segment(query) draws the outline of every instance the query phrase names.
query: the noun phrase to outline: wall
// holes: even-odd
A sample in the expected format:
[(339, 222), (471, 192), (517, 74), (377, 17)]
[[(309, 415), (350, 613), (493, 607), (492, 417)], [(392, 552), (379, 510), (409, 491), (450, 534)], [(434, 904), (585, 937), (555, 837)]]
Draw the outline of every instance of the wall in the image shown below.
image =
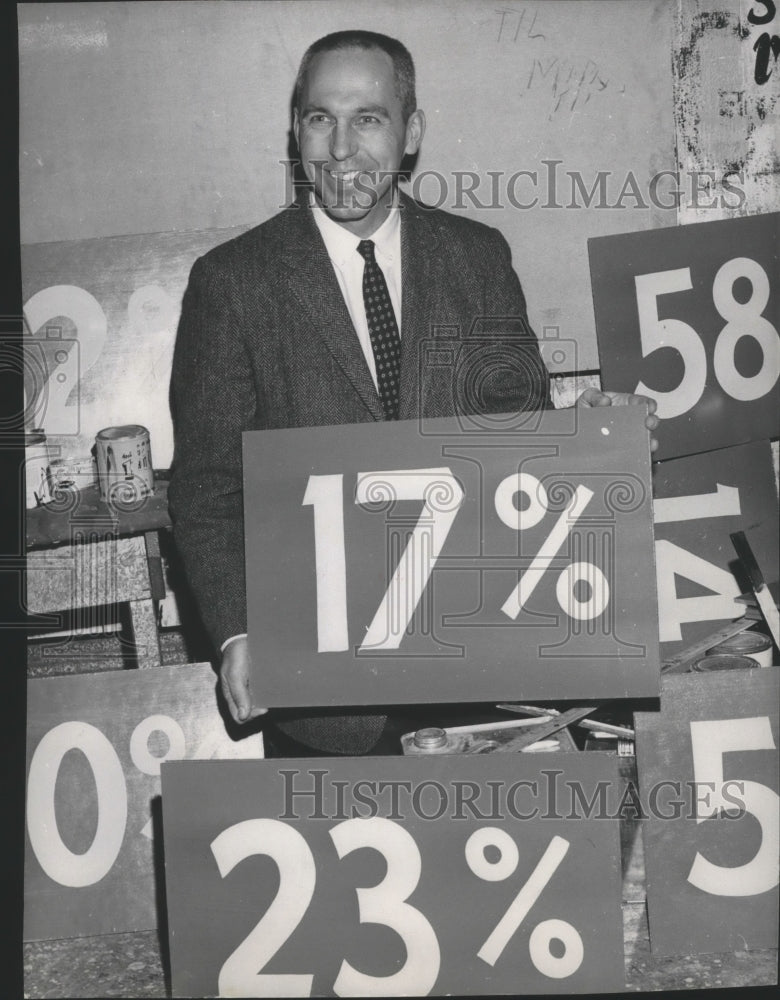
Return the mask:
[[(103, 316), (102, 350), (73, 383), (69, 366), (50, 368), (48, 384), (40, 386), (35, 423), (51, 423), (52, 408), (40, 391), (54, 389), (61, 417), (78, 406), (81, 426), (62, 448), (84, 454), (95, 431), (109, 423), (151, 423), (157, 466), (169, 465), (171, 452), (167, 380), (179, 303), (189, 267), (196, 254), (275, 212), (290, 196), (283, 161), (289, 157), (289, 102), (295, 68), (308, 41), (328, 31), (356, 23), (404, 36), (417, 59), (419, 101), (428, 113), (429, 129), (413, 181), (428, 202), (441, 197), (434, 171), (448, 179), (450, 207), (498, 226), (508, 238), (528, 297), (531, 318), (552, 371), (598, 370), (586, 250), (587, 237), (777, 208), (777, 71), (761, 86), (755, 84), (753, 43), (766, 28), (749, 24), (749, 2), (708, 4), (683, 0), (510, 3), (341, 3), (124, 3), (20, 5), (21, 211), (25, 300), (38, 320), (31, 332), (52, 355), (52, 340), (74, 334), (73, 297), (92, 296)], [(534, 208), (475, 208), (455, 187), (454, 171), (473, 171), (484, 184), (475, 194), (482, 205), (493, 199), (486, 171), (500, 172), (499, 199), (507, 204), (506, 181), (520, 169), (537, 171), (537, 185), (526, 175), (512, 189), (518, 201), (540, 200)], [(681, 173), (681, 205), (675, 210), (670, 176), (656, 191), (657, 208), (648, 192), (652, 174), (676, 166)], [(557, 403), (570, 403), (583, 380), (557, 379)], [(50, 316), (30, 307), (32, 297), (53, 286), (60, 290), (48, 298)], [(741, 171), (742, 200), (723, 187), (724, 176)], [(557, 337), (570, 343), (559, 354)]]

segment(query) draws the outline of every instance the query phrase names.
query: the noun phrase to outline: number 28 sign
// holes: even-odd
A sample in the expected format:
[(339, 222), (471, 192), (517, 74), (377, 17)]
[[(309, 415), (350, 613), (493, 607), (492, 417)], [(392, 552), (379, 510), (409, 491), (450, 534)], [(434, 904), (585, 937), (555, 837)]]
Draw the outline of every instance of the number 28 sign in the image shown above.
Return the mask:
[(780, 213), (776, 213), (591, 239), (588, 245), (603, 385), (612, 389), (648, 394), (656, 399), (660, 418), (658, 458), (669, 458), (777, 436), (776, 388), (780, 371), (780, 298), (777, 285), (777, 247)]
[(428, 422), (423, 435), (416, 421), (253, 432), (244, 435), (246, 551), (249, 633), (258, 699), (268, 706), (413, 703), (523, 698), (574, 698), (652, 696), (658, 691), (658, 649), (648, 437), (642, 407), (546, 412), (530, 431), (465, 433), (455, 417)]

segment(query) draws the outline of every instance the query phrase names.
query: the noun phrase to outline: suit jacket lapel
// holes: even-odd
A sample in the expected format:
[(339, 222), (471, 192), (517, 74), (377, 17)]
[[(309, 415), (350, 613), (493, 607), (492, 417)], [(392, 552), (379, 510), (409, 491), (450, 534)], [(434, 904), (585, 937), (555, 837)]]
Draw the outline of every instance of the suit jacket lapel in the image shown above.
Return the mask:
[(402, 300), (402, 358), (399, 415), (403, 420), (417, 418), (421, 412), (422, 370), (425, 350), (422, 341), (432, 336), (431, 317), (438, 315), (435, 305), (446, 282), (441, 262), (437, 256), (437, 236), (428, 218), (412, 199), (401, 193)]
[(299, 304), (303, 315), (308, 318), (312, 334), (320, 337), (354, 387), (356, 392), (376, 420), (383, 419), (382, 405), (355, 331), (328, 254), (308, 206), (299, 202), (298, 209), (290, 209), (289, 238), (282, 253), (282, 266), (288, 273), (288, 285), (290, 292)]

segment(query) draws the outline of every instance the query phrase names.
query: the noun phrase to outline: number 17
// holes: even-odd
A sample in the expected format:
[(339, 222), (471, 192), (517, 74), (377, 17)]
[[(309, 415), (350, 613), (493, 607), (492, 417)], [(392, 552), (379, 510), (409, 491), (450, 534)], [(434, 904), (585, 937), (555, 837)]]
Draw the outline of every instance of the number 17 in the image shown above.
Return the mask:
[[(462, 488), (448, 467), (413, 470), (401, 470), (357, 473), (355, 503), (362, 505), (399, 500), (423, 500), (423, 507), (412, 534), (374, 617), (360, 646), (361, 650), (397, 649), (418, 605), (464, 497)], [(317, 628), (319, 652), (345, 651), (349, 648), (343, 502), (343, 474), (309, 476), (302, 505), (314, 507), (315, 563), (317, 591)]]

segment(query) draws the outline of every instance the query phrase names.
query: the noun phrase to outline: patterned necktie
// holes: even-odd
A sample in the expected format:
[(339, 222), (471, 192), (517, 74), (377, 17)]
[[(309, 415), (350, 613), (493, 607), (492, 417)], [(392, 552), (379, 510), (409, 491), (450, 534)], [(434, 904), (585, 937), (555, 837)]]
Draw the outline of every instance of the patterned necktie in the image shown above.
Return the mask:
[(365, 261), (363, 280), (363, 297), (369, 333), (375, 360), (379, 395), (383, 406), (385, 419), (392, 420), (397, 419), (398, 415), (401, 349), (399, 332), (384, 276), (374, 257), (374, 243), (370, 240), (362, 240), (356, 248)]

